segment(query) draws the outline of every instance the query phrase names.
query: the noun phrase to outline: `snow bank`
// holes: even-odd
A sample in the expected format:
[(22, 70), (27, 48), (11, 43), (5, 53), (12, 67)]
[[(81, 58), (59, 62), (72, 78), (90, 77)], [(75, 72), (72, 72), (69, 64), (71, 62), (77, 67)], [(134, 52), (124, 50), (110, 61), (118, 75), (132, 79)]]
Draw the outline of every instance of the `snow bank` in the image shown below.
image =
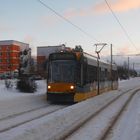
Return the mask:
[(36, 94), (34, 95), (45, 94), (46, 92), (46, 80), (40, 80), (36, 81), (37, 85), (37, 91), (36, 91), (33, 93), (28, 93), (18, 92), (20, 91), (16, 89), (16, 84), (17, 80), (15, 79), (13, 80), (12, 81), (12, 85), (14, 85), (10, 88), (6, 88), (5, 84), (5, 80), (0, 80), (0, 101), (9, 99), (13, 99), (17, 97), (30, 96)]

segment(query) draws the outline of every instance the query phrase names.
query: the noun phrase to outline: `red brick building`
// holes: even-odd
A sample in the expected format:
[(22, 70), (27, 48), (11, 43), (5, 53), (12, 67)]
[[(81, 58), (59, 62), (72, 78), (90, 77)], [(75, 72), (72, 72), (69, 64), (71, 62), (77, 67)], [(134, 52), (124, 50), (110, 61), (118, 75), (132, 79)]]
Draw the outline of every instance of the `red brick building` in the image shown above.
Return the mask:
[(18, 69), (19, 67), (19, 57), (20, 51), (24, 51), (22, 50), (27, 49), (29, 48), (29, 44), (23, 43), (18, 41), (12, 40), (2, 40), (4, 41), (0, 41), (0, 74), (8, 72), (11, 72)]

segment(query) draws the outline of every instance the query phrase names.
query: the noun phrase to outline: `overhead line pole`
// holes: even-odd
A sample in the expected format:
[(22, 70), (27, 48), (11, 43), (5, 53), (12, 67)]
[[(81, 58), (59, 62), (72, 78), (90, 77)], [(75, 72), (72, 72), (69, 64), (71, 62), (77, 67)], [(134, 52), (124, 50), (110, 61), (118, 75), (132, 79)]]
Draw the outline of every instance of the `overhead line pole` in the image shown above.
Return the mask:
[[(104, 46), (108, 44), (104, 43), (98, 43), (94, 45), (96, 46), (96, 48), (95, 52), (97, 53), (97, 95), (101, 94), (100, 93), (100, 71), (99, 62), (100, 56), (99, 55), (101, 51), (104, 47)], [(102, 45), (101, 49), (97, 51), (97, 47), (100, 46)]]
[(112, 48), (112, 44), (111, 44), (110, 48), (111, 46), (110, 50), (111, 48), (110, 53), (111, 51), (111, 68), (110, 73), (111, 77), (110, 81), (111, 79), (111, 89), (113, 89), (113, 84), (112, 71), (112, 65), (113, 61)]
[(129, 78), (129, 56), (128, 58), (128, 80)]

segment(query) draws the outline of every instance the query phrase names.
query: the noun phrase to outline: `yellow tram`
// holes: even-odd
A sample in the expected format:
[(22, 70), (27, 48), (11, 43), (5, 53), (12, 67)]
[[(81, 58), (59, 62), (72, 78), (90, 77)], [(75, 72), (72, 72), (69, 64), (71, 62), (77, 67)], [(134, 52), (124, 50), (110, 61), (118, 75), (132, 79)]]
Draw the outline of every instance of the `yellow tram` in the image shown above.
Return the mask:
[[(47, 100), (53, 102), (78, 102), (97, 95), (98, 83), (99, 82), (100, 82), (99, 89), (101, 94), (102, 92), (108, 91), (112, 89), (117, 89), (118, 87), (118, 80), (117, 67), (116, 65), (112, 65), (112, 73), (110, 69), (110, 64), (105, 62), (99, 61), (99, 66), (97, 69), (97, 58), (88, 54), (83, 52), (78, 52), (73, 50), (71, 51), (66, 51), (53, 53), (49, 55), (48, 67), (47, 86)], [(97, 76), (97, 72), (99, 72), (99, 76), (98, 78)], [(96, 80), (99, 78), (99, 81)]]

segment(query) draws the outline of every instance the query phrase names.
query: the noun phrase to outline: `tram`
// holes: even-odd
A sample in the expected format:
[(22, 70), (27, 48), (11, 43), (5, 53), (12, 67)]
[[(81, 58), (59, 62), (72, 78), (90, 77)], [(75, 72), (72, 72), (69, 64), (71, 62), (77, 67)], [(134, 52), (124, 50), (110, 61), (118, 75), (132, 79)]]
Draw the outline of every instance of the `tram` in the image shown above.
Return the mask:
[[(112, 67), (112, 72), (111, 69), (111, 65), (108, 63), (101, 61), (99, 61), (99, 65), (97, 65), (97, 58), (93, 56), (83, 52), (80, 52), (72, 50), (73, 51), (65, 51), (53, 53), (49, 55), (48, 65), (47, 86), (47, 100), (53, 102), (79, 102), (97, 95), (110, 90), (114, 90), (118, 88), (118, 79), (117, 66), (113, 64)], [(99, 93), (97, 92), (99, 89)]]

